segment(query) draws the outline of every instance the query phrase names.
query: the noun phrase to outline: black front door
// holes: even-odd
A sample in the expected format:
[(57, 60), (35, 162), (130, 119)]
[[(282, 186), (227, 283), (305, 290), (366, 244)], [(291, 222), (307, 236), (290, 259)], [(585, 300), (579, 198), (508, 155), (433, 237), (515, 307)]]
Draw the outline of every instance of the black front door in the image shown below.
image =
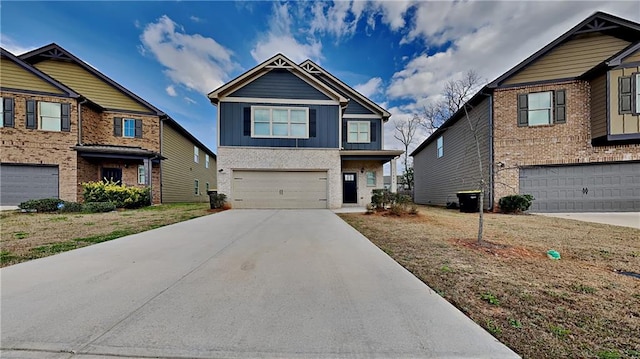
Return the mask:
[(343, 203), (357, 203), (357, 173), (343, 173)]
[(103, 168), (102, 171), (102, 180), (106, 182), (110, 180), (119, 184), (122, 184), (122, 169), (118, 168)]

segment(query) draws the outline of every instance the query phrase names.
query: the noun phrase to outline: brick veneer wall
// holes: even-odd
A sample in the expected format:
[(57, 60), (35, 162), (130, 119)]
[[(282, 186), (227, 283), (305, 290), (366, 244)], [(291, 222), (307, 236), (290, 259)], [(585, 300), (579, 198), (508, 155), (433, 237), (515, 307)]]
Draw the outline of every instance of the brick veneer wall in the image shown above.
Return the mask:
[[(494, 96), (494, 205), (497, 209), (497, 201), (503, 196), (519, 192), (519, 171), (522, 166), (602, 162), (640, 160), (640, 145), (591, 146), (590, 97), (590, 84), (585, 81), (573, 81), (562, 83), (495, 90)], [(567, 119), (565, 124), (557, 124), (529, 127), (517, 127), (517, 95), (523, 93), (548, 91), (565, 89), (567, 104), (566, 111)]]
[[(0, 128), (1, 147), (0, 156), (0, 162), (5, 163), (37, 164), (58, 165), (59, 169), (59, 197), (64, 200), (71, 201), (77, 201), (76, 179), (77, 175), (77, 153), (70, 148), (77, 144), (77, 104), (75, 100), (67, 98), (23, 94), (1, 91), (0, 96), (5, 97), (12, 97), (14, 101), (14, 128), (4, 127)], [(70, 132), (63, 132), (26, 129), (26, 100), (31, 100), (71, 104), (70, 122), (71, 122)]]

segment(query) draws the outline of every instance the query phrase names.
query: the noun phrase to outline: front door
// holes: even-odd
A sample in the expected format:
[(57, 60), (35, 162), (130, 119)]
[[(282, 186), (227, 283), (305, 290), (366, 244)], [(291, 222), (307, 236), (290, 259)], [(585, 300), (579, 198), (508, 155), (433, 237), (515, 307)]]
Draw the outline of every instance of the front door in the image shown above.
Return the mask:
[(356, 173), (343, 173), (343, 203), (357, 203), (357, 183), (356, 179), (357, 179)]
[(102, 180), (106, 182), (110, 180), (119, 184), (122, 184), (122, 169), (118, 168), (103, 168), (102, 171)]

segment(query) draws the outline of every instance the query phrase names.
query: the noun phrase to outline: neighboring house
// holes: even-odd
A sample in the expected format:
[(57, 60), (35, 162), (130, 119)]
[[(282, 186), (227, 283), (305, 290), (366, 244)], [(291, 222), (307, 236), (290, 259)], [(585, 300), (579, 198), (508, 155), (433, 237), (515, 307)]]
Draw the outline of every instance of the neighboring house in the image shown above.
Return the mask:
[(414, 151), (415, 187), (415, 202), (423, 204), (443, 205), (456, 200), (456, 191), (480, 188), (476, 143), (469, 128), (469, 120), (477, 129), (486, 187), (487, 209), (497, 209), (498, 199), (509, 194), (528, 193), (536, 197), (531, 210), (539, 212), (640, 211), (640, 24), (603, 13), (597, 12), (483, 88)]
[(282, 55), (278, 54), (209, 94), (212, 103), (218, 107), (218, 191), (227, 195), (233, 208), (339, 208), (344, 205), (365, 205), (371, 201), (372, 189), (383, 188), (383, 164), (391, 161), (392, 172), (395, 171), (395, 159), (402, 151), (383, 150), (383, 125), (390, 116), (388, 112), (309, 60), (298, 65)]
[[(397, 175), (396, 178), (396, 182), (395, 186), (397, 189), (406, 190), (408, 189), (408, 185), (405, 182), (405, 177), (402, 175)], [(393, 187), (392, 178), (390, 175), (385, 175), (383, 178), (383, 182), (384, 188), (389, 190)]]
[[(160, 203), (164, 194), (170, 196), (181, 187), (170, 182), (164, 187), (160, 176), (163, 171), (172, 172), (172, 166), (180, 168), (181, 164), (193, 159), (193, 146), (197, 146), (212, 157), (211, 169), (198, 173), (203, 182), (215, 183), (215, 155), (165, 114), (56, 44), (50, 44), (17, 57), (2, 49), (2, 89), (3, 105), (12, 103), (12, 111), (9, 115), (5, 107), (3, 118), (11, 117), (10, 125), (4, 120), (2, 131), (2, 150), (0, 157), (2, 168), (1, 205), (16, 205), (27, 199), (57, 197), (69, 201), (82, 201), (82, 182), (112, 179), (126, 185), (151, 186), (153, 203)], [(192, 145), (188, 155), (168, 144), (163, 146), (163, 137), (172, 135), (172, 131), (176, 133)], [(181, 181), (194, 191), (194, 173), (183, 170)], [(201, 196), (181, 196), (181, 201), (207, 200)], [(162, 161), (170, 159), (164, 153), (173, 153), (172, 162), (165, 165)]]

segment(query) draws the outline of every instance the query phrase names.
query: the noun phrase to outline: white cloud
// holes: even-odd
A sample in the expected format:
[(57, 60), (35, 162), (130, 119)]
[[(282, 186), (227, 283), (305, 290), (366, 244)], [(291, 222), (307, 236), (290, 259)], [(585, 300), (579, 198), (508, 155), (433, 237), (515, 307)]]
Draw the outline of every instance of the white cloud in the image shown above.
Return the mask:
[(353, 35), (357, 29), (357, 25), (365, 9), (367, 3), (363, 1), (348, 1), (326, 2), (315, 2), (312, 9), (312, 18), (310, 26), (310, 32), (322, 34), (326, 33), (334, 35), (338, 42), (343, 37), (349, 37)]
[(373, 77), (365, 83), (356, 85), (355, 84), (354, 89), (366, 97), (369, 98), (381, 93), (382, 89), (381, 87), (382, 83), (382, 79), (379, 77)]
[(199, 23), (204, 21), (203, 19), (193, 15), (191, 17), (190, 15), (190, 20), (191, 20), (196, 23)]
[(177, 95), (177, 93), (174, 86), (172, 85), (170, 85), (165, 88), (167, 94), (172, 97), (176, 97)]
[(17, 56), (33, 50), (37, 48), (36, 46), (27, 46), (18, 43), (9, 36), (3, 33), (0, 36), (0, 46), (11, 53)]
[(175, 83), (197, 91), (205, 95), (220, 86), (229, 79), (229, 74), (235, 69), (239, 68), (238, 64), (232, 60), (233, 52), (220, 44), (212, 38), (196, 34), (187, 34), (182, 26), (171, 20), (168, 16), (164, 15), (155, 22), (146, 25), (140, 37), (143, 47), (138, 49), (142, 54), (151, 53), (165, 68), (164, 73)]
[(256, 62), (261, 62), (273, 56), (278, 53), (282, 53), (293, 61), (299, 63), (307, 59), (311, 59), (315, 61), (319, 61), (321, 57), (322, 43), (311, 38), (307, 38), (305, 42), (298, 41), (295, 37), (291, 30), (293, 21), (288, 4), (282, 4), (274, 3), (273, 8), (273, 14), (269, 22), (269, 28), (268, 32), (260, 37), (251, 51), (252, 56)]
[(198, 103), (194, 100), (190, 98), (185, 96), (184, 99), (185, 102), (189, 104), (195, 104)]

